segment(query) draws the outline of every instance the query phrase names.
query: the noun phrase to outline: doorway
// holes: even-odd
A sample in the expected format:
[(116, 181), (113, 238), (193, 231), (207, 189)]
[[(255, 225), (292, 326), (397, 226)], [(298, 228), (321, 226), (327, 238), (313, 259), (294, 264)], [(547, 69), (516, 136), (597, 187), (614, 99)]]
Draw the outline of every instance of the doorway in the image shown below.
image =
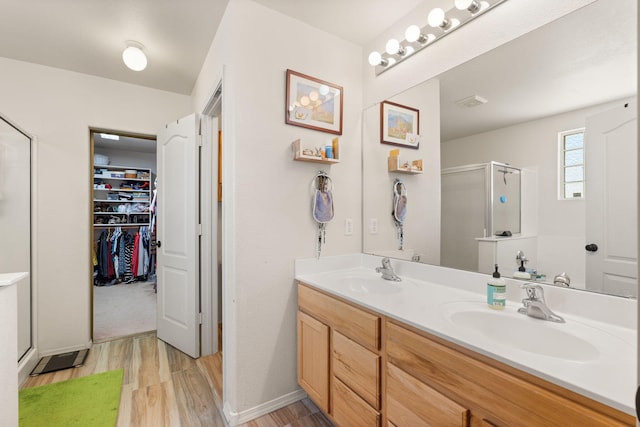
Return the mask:
[(90, 134), (92, 161), (91, 241), (93, 273), (91, 278), (92, 296), (92, 338), (94, 342), (108, 341), (116, 338), (156, 330), (155, 226), (155, 212), (156, 141), (154, 136), (142, 136), (116, 131), (91, 129)]

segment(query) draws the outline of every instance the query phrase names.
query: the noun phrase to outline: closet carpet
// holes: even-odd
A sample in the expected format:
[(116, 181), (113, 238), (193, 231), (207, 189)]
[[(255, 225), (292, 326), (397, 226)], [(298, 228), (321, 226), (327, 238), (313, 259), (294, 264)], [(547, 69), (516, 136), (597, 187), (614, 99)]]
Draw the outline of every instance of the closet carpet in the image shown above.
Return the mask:
[(141, 333), (156, 330), (156, 305), (157, 295), (154, 290), (152, 282), (135, 282), (128, 284), (121, 284), (110, 286), (93, 286), (94, 314), (93, 341), (98, 342)]

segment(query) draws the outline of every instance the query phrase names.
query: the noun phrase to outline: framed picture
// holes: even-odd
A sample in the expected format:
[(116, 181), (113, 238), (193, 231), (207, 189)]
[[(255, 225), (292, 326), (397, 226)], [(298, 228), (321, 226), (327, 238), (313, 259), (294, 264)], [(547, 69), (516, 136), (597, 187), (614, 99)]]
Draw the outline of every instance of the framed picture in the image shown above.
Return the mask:
[(380, 109), (380, 142), (386, 144), (398, 145), (410, 148), (419, 148), (419, 110), (391, 102), (387, 101), (382, 101)]
[(288, 69), (286, 73), (286, 100), (285, 123), (292, 125), (304, 127), (320, 131), (341, 135), (342, 131), (343, 87), (308, 76)]

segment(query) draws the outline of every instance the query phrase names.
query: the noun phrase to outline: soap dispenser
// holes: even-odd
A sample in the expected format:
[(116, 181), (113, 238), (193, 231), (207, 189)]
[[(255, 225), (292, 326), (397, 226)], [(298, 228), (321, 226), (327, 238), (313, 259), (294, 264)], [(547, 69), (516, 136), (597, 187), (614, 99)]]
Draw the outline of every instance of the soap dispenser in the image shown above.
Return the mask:
[(487, 284), (487, 303), (489, 307), (493, 309), (500, 310), (504, 309), (506, 304), (506, 284), (504, 280), (501, 276), (498, 270), (498, 266), (499, 265), (495, 264), (495, 270)]
[(526, 269), (524, 265), (525, 259), (520, 259), (521, 264), (517, 271), (514, 273), (513, 277), (515, 278), (529, 280), (531, 279), (531, 275), (530, 273), (526, 271)]

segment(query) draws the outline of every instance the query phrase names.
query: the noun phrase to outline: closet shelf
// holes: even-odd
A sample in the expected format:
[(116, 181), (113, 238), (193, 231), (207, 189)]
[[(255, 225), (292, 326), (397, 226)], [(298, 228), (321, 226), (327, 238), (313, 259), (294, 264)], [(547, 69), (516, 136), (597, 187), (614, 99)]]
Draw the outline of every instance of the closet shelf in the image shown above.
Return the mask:
[(141, 199), (137, 200), (136, 199), (130, 200), (119, 200), (99, 199), (93, 199), (94, 202), (114, 203), (143, 203), (147, 202), (147, 201), (146, 197), (145, 199)]
[(115, 223), (111, 224), (93, 224), (94, 227), (99, 228), (105, 228), (124, 227), (137, 227), (146, 226), (149, 224), (143, 223)]
[(97, 211), (99, 212), (94, 212), (94, 215), (143, 215), (147, 215), (151, 213), (149, 212), (142, 212), (144, 211), (138, 212), (103, 212)]
[(129, 189), (123, 188), (125, 189), (115, 188), (96, 188), (94, 183), (94, 190), (104, 191), (117, 192), (142, 192), (147, 193), (151, 190), (145, 189)]
[[(147, 211), (123, 212), (111, 212), (104, 210), (117, 204), (140, 208), (134, 204), (142, 205), (144, 209), (150, 209), (151, 201), (152, 176), (151, 169), (137, 167), (94, 165), (93, 203), (94, 227), (119, 227), (126, 226), (131, 227), (150, 226), (151, 212)], [(104, 223), (100, 221), (108, 221), (110, 217), (114, 217), (121, 221), (128, 221), (117, 223)], [(118, 188), (122, 185), (130, 186), (143, 184), (145, 188), (138, 189), (134, 188)], [(113, 188), (105, 188), (107, 184)], [(125, 173), (130, 176), (125, 178)]]
[(134, 178), (116, 177), (105, 175), (100, 175), (94, 174), (94, 179), (114, 180), (129, 181), (136, 181), (140, 182), (149, 181), (149, 179), (139, 178)]

